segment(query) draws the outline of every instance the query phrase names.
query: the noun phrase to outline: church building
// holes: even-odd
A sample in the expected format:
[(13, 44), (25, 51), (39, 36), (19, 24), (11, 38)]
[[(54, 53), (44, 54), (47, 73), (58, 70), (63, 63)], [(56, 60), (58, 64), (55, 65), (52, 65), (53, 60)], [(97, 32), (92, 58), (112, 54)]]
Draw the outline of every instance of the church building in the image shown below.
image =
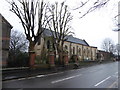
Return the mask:
[[(64, 42), (63, 49), (67, 50), (68, 54), (68, 57), (70, 60), (73, 55), (77, 55), (79, 61), (89, 60), (93, 60), (93, 61), (97, 59), (97, 47), (90, 46), (86, 41), (72, 36), (73, 35), (68, 36), (66, 41)], [(37, 56), (42, 57), (45, 55), (47, 55), (44, 57), (47, 57), (49, 48), (50, 48), (50, 44), (52, 44), (52, 34), (50, 30), (46, 29), (47, 30), (44, 30), (42, 38), (40, 38), (40, 39), (35, 47), (35, 51)]]

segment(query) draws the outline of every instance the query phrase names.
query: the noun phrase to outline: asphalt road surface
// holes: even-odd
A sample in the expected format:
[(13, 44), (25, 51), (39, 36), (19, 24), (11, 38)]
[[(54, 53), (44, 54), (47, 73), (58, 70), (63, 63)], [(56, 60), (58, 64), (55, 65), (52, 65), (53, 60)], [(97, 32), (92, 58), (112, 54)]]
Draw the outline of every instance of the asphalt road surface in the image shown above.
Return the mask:
[(78, 69), (71, 70), (67, 71), (61, 72), (45, 75), (38, 75), (34, 77), (24, 78), (19, 79), (15, 80), (5, 81), (2, 83), (4, 89), (5, 88), (118, 88), (118, 62), (111, 62), (113, 63), (102, 64), (89, 67)]

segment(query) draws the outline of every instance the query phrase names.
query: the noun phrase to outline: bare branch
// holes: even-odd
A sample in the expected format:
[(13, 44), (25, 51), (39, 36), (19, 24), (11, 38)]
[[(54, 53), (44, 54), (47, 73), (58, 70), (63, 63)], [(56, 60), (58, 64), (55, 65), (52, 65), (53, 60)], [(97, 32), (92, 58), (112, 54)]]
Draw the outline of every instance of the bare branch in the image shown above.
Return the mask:
[(82, 5), (81, 5), (78, 7), (72, 10), (76, 10), (86, 5), (89, 1), (89, 0), (85, 2), (81, 2)]
[[(110, 0), (97, 0), (93, 2), (92, 6), (89, 7), (87, 11), (86, 9), (86, 12), (79, 18), (82, 18), (87, 15), (87, 14), (96, 10), (97, 9), (102, 7), (106, 5)], [(79, 7), (72, 9), (75, 10), (83, 9), (85, 5), (86, 6), (89, 4), (90, 0), (88, 0), (84, 2), (81, 2), (81, 5)], [(81, 11), (80, 12), (81, 14)]]
[(120, 14), (116, 15), (114, 18), (116, 19), (119, 15), (120, 17)]
[(58, 52), (62, 52), (63, 50), (63, 45), (65, 40), (67, 39), (66, 36), (67, 36), (72, 32), (68, 29), (70, 29), (69, 23), (72, 19), (71, 13), (68, 11), (67, 5), (66, 6), (63, 1), (63, 4), (62, 2), (60, 8), (57, 6), (60, 4), (56, 3), (50, 7), (49, 6), (49, 11), (51, 14), (51, 19), (50, 23), (48, 23), (50, 31), (51, 30), (53, 37), (54, 43)]
[[(46, 3), (42, 2), (44, 1), (42, 0), (40, 4), (39, 0), (35, 1), (31, 0), (32, 1), (28, 0), (20, 0), (16, 1), (12, 0), (12, 1), (8, 3), (12, 6), (11, 10), (20, 20), (24, 29), (26, 36), (26, 37), (30, 42), (34, 43), (34, 45), (36, 44), (44, 30), (43, 28), (46, 26), (47, 26), (47, 19), (49, 18), (45, 18), (45, 14), (48, 14), (45, 12), (46, 8), (45, 10), (46, 6)], [(20, 3), (19, 4), (19, 5), (16, 4)], [(37, 34), (34, 33), (38, 32), (37, 33)]]
[(92, 7), (89, 8), (86, 13), (85, 13), (79, 18), (82, 18), (88, 14), (88, 13), (93, 12), (93, 11), (106, 5), (107, 3), (107, 2), (111, 1), (109, 0), (102, 2), (99, 3), (99, 0), (97, 0)]

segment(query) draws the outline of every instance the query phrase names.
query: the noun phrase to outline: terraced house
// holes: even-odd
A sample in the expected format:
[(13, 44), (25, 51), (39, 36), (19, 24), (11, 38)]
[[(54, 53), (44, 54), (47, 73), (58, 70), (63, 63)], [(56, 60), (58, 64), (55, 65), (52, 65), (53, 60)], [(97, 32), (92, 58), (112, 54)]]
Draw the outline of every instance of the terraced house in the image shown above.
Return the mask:
[[(64, 50), (65, 50), (69, 53), (68, 54), (69, 61), (73, 55), (76, 55), (77, 56), (79, 61), (88, 60), (93, 60), (93, 61), (97, 59), (97, 47), (90, 46), (86, 41), (78, 38), (76, 38), (71, 35), (69, 36), (68, 36), (66, 41), (65, 41), (63, 46)], [(51, 45), (53, 45), (53, 41), (51, 37), (52, 37), (52, 35), (51, 31), (46, 29), (43, 33), (42, 38), (41, 37), (39, 41), (38, 42), (38, 43), (35, 48), (36, 55), (40, 57), (38, 58), (41, 58), (45, 55), (46, 58), (48, 54), (48, 50), (50, 49)], [(57, 56), (57, 53), (56, 54)]]

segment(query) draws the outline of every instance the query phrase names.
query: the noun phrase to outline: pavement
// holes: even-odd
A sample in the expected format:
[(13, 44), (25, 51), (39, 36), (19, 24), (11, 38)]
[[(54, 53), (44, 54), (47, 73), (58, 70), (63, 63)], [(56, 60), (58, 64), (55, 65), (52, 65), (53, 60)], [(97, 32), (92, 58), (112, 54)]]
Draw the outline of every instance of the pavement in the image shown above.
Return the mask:
[(20, 88), (18, 89), (25, 88), (108, 88), (108, 89), (109, 90), (109, 88), (113, 88), (113, 89), (118, 90), (118, 62), (112, 62), (110, 63), (101, 64), (97, 65), (94, 65), (90, 67), (83, 67), (79, 69), (64, 70), (64, 71), (57, 72), (46, 74), (39, 74), (35, 76), (25, 78), (21, 78), (17, 79), (3, 81), (3, 88)]
[[(51, 69), (47, 69), (43, 68), (39, 69), (41, 68), (33, 69), (29, 69), (28, 67), (18, 68), (12, 68), (5, 70), (2, 71), (2, 81), (4, 81), (16, 79), (25, 78), (32, 77), (37, 75), (50, 74), (59, 72), (64, 71), (75, 69), (74, 66), (75, 65), (70, 65), (67, 67), (59, 66)], [(87, 63), (89, 62), (85, 62), (81, 64), (80, 64), (79, 68), (78, 66), (79, 69), (85, 67), (90, 67), (91, 66), (100, 64), (101, 63), (95, 62), (91, 62)], [(104, 62), (101, 64), (109, 63), (111, 63), (111, 61), (107, 61), (109, 62)]]
[(21, 68), (16, 68), (4, 70), (2, 72), (2, 81), (4, 81), (16, 79), (25, 78), (32, 77), (38, 75), (49, 74), (63, 71), (68, 70), (70, 70), (74, 68), (74, 67), (75, 66), (71, 65), (67, 67), (59, 66), (54, 67), (56, 68), (38, 68), (30, 69), (29, 67)]

